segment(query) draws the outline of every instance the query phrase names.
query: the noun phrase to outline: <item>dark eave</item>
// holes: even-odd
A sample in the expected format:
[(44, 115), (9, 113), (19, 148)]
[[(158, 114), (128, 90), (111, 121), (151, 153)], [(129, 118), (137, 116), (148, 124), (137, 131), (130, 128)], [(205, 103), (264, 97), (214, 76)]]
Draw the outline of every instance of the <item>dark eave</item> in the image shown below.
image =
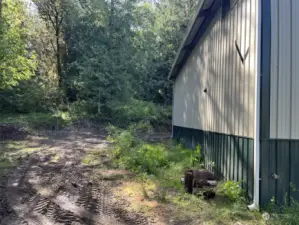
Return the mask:
[(204, 33), (221, 4), (221, 0), (201, 0), (199, 5), (199, 9), (194, 17), (185, 37), (180, 47), (177, 55), (173, 64), (170, 72), (168, 76), (168, 80), (175, 80), (186, 61), (189, 56), (201, 37)]

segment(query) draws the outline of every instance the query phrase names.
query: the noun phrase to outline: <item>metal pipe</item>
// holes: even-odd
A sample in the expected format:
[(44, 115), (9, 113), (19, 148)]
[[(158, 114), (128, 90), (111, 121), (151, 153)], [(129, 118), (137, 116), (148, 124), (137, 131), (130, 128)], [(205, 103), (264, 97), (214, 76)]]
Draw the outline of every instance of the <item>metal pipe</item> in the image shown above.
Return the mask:
[(261, 28), (262, 20), (262, 0), (258, 0), (256, 7), (257, 16), (256, 21), (256, 41), (257, 39), (256, 52), (257, 56), (256, 58), (256, 62), (255, 97), (255, 109), (254, 142), (254, 184), (253, 203), (247, 207), (250, 210), (259, 210), (259, 202), (260, 180), (260, 102), (261, 90), (260, 92), (261, 86), (261, 58), (262, 50), (261, 52), (262, 42), (261, 44), (262, 38), (262, 26)]

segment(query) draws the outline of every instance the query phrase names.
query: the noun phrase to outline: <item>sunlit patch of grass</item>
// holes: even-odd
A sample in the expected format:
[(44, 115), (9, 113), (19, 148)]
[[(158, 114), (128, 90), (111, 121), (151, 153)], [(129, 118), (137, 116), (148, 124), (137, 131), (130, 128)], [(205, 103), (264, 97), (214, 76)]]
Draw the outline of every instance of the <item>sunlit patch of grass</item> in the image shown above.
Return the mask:
[(58, 162), (61, 157), (61, 154), (57, 153), (56, 154), (52, 156), (50, 162), (54, 163)]
[(4, 155), (8, 157), (20, 157), (32, 154), (41, 150), (41, 147), (36, 147), (33, 145), (28, 141), (10, 141), (6, 142), (3, 142), (2, 147), (5, 148), (5, 152)]
[(0, 115), (0, 123), (12, 124), (15, 125), (22, 126), (23, 128), (31, 133), (33, 132), (33, 133), (37, 130), (58, 130), (71, 124), (77, 120), (78, 119), (77, 115), (72, 114), (68, 112), (57, 111), (53, 113), (38, 113), (16, 114), (4, 114)]
[(198, 197), (180, 192), (175, 193), (168, 193), (166, 197), (167, 202), (174, 206), (172, 210), (173, 212), (173, 221), (182, 221), (187, 220), (191, 218), (193, 222), (187, 224), (207, 224), (216, 225), (220, 224), (227, 225), (239, 223), (240, 224), (265, 224), (259, 212), (249, 212), (244, 201), (237, 202), (233, 202), (217, 193), (215, 199), (207, 201), (202, 198), (204, 197)]
[(93, 154), (86, 154), (82, 159), (82, 163), (86, 165), (95, 166), (100, 164), (101, 162), (100, 157)]
[(133, 176), (134, 175), (130, 172), (125, 170), (107, 169), (94, 169), (93, 171), (95, 176), (96, 176), (100, 179), (113, 181), (122, 180), (126, 180)]
[(107, 161), (108, 160), (110, 162), (109, 156), (107, 152), (107, 149), (91, 149), (86, 151), (87, 153), (81, 160), (82, 164), (83, 164), (91, 166), (103, 166), (103, 162)]
[(16, 163), (12, 157), (7, 157), (6, 154), (9, 150), (6, 146), (6, 143), (4, 142), (0, 142), (0, 176), (6, 172), (14, 167), (15, 167)]
[(6, 148), (14, 150), (18, 150), (28, 147), (29, 144), (28, 141), (9, 141), (5, 142), (6, 144)]
[(9, 157), (22, 157), (27, 156), (34, 153), (41, 151), (41, 148), (34, 148), (26, 147), (28, 148), (23, 148), (19, 150), (14, 152), (9, 152), (5, 154)]
[(135, 181), (131, 181), (127, 182), (124, 182), (118, 187), (114, 190), (114, 194), (120, 198), (124, 199), (128, 202), (130, 203), (129, 210), (134, 211), (143, 212), (141, 213), (149, 214), (154, 213), (154, 211), (159, 205), (159, 203), (155, 200), (153, 198), (149, 198), (148, 194), (150, 189), (154, 188), (153, 186), (149, 187), (139, 182)]

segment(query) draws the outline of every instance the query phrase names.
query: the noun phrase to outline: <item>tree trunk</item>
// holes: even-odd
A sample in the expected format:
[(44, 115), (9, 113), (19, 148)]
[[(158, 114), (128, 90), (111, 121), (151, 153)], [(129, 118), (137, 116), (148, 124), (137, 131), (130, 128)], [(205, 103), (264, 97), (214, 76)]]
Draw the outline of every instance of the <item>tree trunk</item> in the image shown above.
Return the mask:
[(58, 83), (60, 88), (62, 88), (62, 69), (61, 64), (60, 49), (59, 38), (60, 30), (58, 26), (56, 29), (56, 55), (57, 67)]
[(0, 0), (0, 24), (2, 20), (2, 0)]

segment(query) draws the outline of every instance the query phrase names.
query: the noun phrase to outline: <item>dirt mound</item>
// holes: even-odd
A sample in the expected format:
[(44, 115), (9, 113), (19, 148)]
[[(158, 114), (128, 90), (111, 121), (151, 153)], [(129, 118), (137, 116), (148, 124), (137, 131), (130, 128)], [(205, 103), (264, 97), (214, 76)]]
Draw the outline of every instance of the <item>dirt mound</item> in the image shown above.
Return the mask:
[(25, 129), (21, 127), (16, 125), (6, 124), (1, 123), (0, 126), (0, 140), (21, 140), (25, 139), (28, 134), (28, 132), (24, 130)]

